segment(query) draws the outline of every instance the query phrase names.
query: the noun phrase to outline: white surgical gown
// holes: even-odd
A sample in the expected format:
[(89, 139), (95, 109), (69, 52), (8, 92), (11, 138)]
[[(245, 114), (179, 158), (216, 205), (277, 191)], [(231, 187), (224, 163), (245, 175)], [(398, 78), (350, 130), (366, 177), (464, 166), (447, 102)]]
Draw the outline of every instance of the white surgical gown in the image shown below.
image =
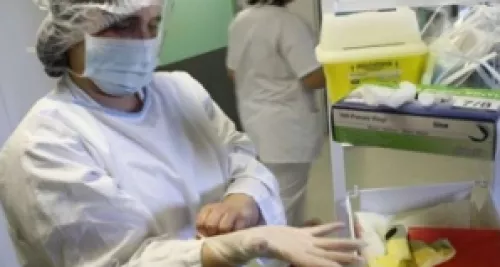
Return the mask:
[(229, 40), (227, 60), (227, 67), (235, 73), (236, 93), (238, 100), (239, 113), (245, 130), (255, 144), (260, 158), (267, 163), (311, 163), (319, 153), (323, 138), (323, 129), (321, 117), (315, 101), (314, 90), (306, 89), (301, 82), (302, 78), (321, 67), (315, 57), (314, 51), (316, 42), (310, 29), (305, 22), (285, 8), (268, 5), (258, 5), (246, 9), (238, 14), (232, 23), (229, 30)]
[(253, 148), (247, 136), (236, 131), (232, 123), (212, 100), (201, 85), (185, 73), (157, 73), (153, 83), (143, 92), (144, 106), (140, 112), (131, 114), (113, 111), (100, 106), (81, 91), (67, 78), (62, 79), (57, 89), (34, 106), (6, 144), (0, 155), (0, 193), (17, 240), (18, 246), (34, 266), (81, 267), (113, 266), (152, 267), (201, 266), (201, 253), (202, 241), (195, 241), (195, 221), (197, 213), (204, 204), (220, 201), (226, 194), (239, 193), (247, 194), (255, 199), (267, 224), (284, 224), (285, 220), (277, 183), (271, 173), (255, 160)]

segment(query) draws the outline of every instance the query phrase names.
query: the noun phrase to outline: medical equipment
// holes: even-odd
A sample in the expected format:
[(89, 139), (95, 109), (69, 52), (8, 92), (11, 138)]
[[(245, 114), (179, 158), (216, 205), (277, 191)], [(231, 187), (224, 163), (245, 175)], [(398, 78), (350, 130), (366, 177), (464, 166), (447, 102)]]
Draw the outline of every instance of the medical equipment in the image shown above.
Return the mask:
[[(481, 209), (481, 226), (485, 228), (500, 228), (500, 148), (496, 146), (498, 138), (488, 139), (498, 131), (500, 125), (496, 119), (484, 126), (484, 120), (478, 120), (466, 126), (459, 124), (466, 121), (456, 120), (464, 111), (482, 117), (497, 116), (498, 106), (495, 99), (490, 98), (487, 92), (495, 92), (490, 90), (470, 90), (456, 101), (445, 92), (438, 95), (423, 95), (422, 101), (428, 104), (428, 109), (418, 104), (404, 105), (401, 109), (393, 110), (382, 107), (374, 108), (360, 103), (359, 98), (340, 109), (338, 103), (330, 102), (332, 110), (331, 129), (331, 159), (335, 210), (338, 220), (349, 221), (347, 199), (353, 204), (354, 211), (371, 212), (387, 216), (410, 210), (437, 205), (446, 201), (463, 199), (479, 184), (487, 196), (484, 201), (477, 201), (480, 197), (475, 194), (473, 201)], [(348, 11), (371, 10), (381, 8), (394, 8), (407, 5), (416, 6), (439, 6), (443, 4), (460, 4), (467, 2), (477, 4), (481, 1), (419, 1), (322, 0), (323, 12), (329, 15), (339, 10)], [(456, 136), (459, 147), (443, 149), (451, 136)], [(428, 140), (433, 131), (442, 133), (435, 142)], [(467, 156), (472, 156), (474, 160), (454, 158), (440, 154)], [(484, 154), (476, 147), (469, 147), (464, 143), (485, 146)], [(433, 120), (429, 117), (433, 110), (442, 117)], [(418, 107), (418, 111), (412, 110), (406, 113), (405, 108)], [(432, 105), (442, 102), (446, 103), (438, 107)], [(402, 135), (410, 135), (409, 139), (401, 138)], [(348, 237), (353, 235), (348, 232), (342, 235)], [(487, 51), (484, 56), (497, 51)], [(458, 136), (465, 133), (463, 140)], [(495, 61), (489, 62), (494, 68)], [(421, 149), (412, 149), (421, 145)], [(336, 88), (329, 88), (329, 93)], [(336, 8), (335, 3), (340, 3)]]
[(357, 87), (364, 84), (396, 84), (402, 81), (406, 81), (417, 84), (421, 78), (427, 54), (427, 47), (421, 38), (420, 31), (415, 11), (408, 8), (399, 8), (393, 11), (366, 12), (340, 16), (333, 14), (324, 14), (320, 45), (317, 46), (316, 53), (319, 60), (323, 65), (327, 81), (329, 99), (333, 104), (346, 96)]
[[(500, 40), (500, 32), (496, 29), (500, 22), (497, 17), (500, 15), (500, 6), (495, 5), (491, 6), (479, 5), (462, 12), (453, 26), (447, 29), (429, 45), (430, 49), (430, 56), (427, 68), (421, 83), (428, 84), (438, 84), (450, 86), (460, 86), (465, 85), (469, 87), (482, 87), (474, 84), (480, 79), (489, 88), (496, 89), (500, 83), (500, 77), (499, 70), (494, 68), (493, 62), (500, 61), (498, 54), (498, 44)], [(470, 79), (474, 73), (477, 73), (474, 80)]]
[[(496, 72), (496, 70), (492, 70), (488, 62), (494, 59), (499, 55), (495, 52), (493, 52), (479, 59), (477, 64), (474, 59), (474, 61), (468, 62), (463, 66), (461, 70), (457, 70), (456, 72), (441, 80), (440, 80), (439, 84), (447, 86), (453, 84), (456, 86), (464, 84), (471, 75), (477, 69), (481, 66), (483, 66), (493, 72)], [(490, 83), (487, 77), (483, 77), (485, 81), (490, 84), (490, 88), (494, 88), (494, 84)], [(482, 73), (479, 68), (478, 72)]]
[[(335, 196), (344, 196), (345, 200), (336, 198), (337, 214), (341, 220), (351, 222), (345, 209), (350, 207), (349, 203), (357, 203), (351, 207), (354, 211), (373, 212), (390, 218), (400, 224), (411, 225), (450, 227), (476, 227), (496, 229), (500, 227), (500, 209), (499, 155), (498, 139), (496, 133), (499, 128), (498, 112), (499, 106), (495, 104), (487, 105), (492, 102), (496, 91), (484, 90), (449, 89), (441, 92), (436, 89), (437, 97), (446, 101), (446, 97), (453, 97), (453, 102), (428, 108), (423, 108), (416, 104), (408, 104), (396, 110), (389, 110), (383, 107), (371, 107), (358, 103), (338, 103), (333, 106), (332, 118), (333, 138), (332, 164), (334, 168), (334, 183)], [(434, 185), (360, 189), (356, 185), (351, 191), (348, 178), (342, 169), (346, 166), (342, 153), (350, 148), (344, 144), (352, 144), (360, 146), (371, 146), (456, 156), (468, 157), (475, 160), (490, 160), (495, 162), (494, 181), (488, 182), (480, 174), (466, 180), (471, 182), (447, 183)], [(414, 177), (422, 177), (414, 174), (420, 169), (436, 163), (430, 161), (424, 166), (418, 161), (407, 159), (401, 160), (383, 158), (380, 162), (392, 171), (399, 164), (405, 164), (404, 174), (400, 174), (398, 181), (408, 182)], [(364, 255), (373, 255), (381, 250), (379, 243), (371, 241), (370, 251), (363, 251)], [(370, 176), (364, 179), (365, 183), (375, 180)], [(441, 174), (443, 170), (436, 166), (434, 171)], [(441, 260), (446, 260), (451, 254), (447, 253)], [(373, 240), (373, 236), (369, 235), (365, 241)], [(345, 234), (350, 237), (353, 232)], [(432, 99), (432, 102), (442, 100)], [(458, 96), (459, 91), (464, 94)], [(456, 91), (455, 95), (449, 93)]]

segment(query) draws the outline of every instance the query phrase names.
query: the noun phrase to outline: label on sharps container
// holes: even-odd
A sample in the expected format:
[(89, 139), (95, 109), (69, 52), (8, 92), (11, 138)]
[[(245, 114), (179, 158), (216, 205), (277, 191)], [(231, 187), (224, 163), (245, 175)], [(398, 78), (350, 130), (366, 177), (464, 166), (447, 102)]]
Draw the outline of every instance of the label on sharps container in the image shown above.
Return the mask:
[(351, 72), (349, 76), (351, 86), (355, 86), (368, 83), (374, 83), (379, 84), (390, 83), (388, 84), (399, 82), (401, 79), (401, 70), (399, 64), (397, 60), (388, 60), (384, 61), (379, 61), (356, 63), (351, 66)]
[(333, 114), (334, 140), (338, 142), (367, 146), (379, 146), (383, 147), (458, 156), (486, 159), (492, 159), (494, 154), (495, 126), (494, 122), (479, 122), (453, 119), (425, 117), (409, 115), (342, 109), (334, 109)]
[(423, 85), (421, 92), (429, 93), (434, 94), (445, 94), (453, 96), (472, 97), (472, 98), (489, 99), (500, 100), (500, 91), (487, 89), (480, 89), (462, 88), (458, 88), (440, 87), (436, 85), (428, 86), (430, 85)]
[(419, 93), (433, 94), (437, 96), (441, 96), (445, 95), (450, 97), (452, 103), (454, 108), (467, 109), (479, 110), (492, 111), (500, 111), (500, 92), (495, 90), (458, 88), (454, 89), (446, 88), (435, 87), (433, 88), (426, 88)]

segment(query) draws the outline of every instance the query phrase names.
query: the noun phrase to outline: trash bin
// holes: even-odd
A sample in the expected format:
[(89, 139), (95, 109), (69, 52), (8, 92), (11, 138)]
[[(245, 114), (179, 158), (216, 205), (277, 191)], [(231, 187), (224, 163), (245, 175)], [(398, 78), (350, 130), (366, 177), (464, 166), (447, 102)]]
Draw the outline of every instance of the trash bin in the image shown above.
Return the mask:
[(320, 43), (315, 51), (319, 62), (323, 65), (327, 81), (329, 99), (333, 104), (343, 98), (360, 85), (368, 83), (375, 84), (393, 84), (405, 81), (419, 84), (426, 62), (428, 50), (426, 45), (421, 38), (416, 13), (408, 8), (402, 8), (391, 11), (364, 12), (340, 16), (332, 14), (324, 14)]

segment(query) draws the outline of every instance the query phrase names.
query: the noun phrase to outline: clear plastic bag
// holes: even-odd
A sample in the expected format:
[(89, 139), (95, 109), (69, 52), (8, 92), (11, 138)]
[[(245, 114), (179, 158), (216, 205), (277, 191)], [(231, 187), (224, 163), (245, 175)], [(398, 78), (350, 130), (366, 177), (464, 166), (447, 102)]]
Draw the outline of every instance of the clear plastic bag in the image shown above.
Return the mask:
[[(447, 86), (500, 89), (500, 4), (490, 5), (458, 6), (450, 9), (446, 12), (443, 11), (444, 7), (437, 8), (429, 18), (422, 31), (424, 40), (428, 42), (430, 52), (428, 64), (422, 83), (427, 84), (438, 84)], [(430, 27), (437, 24), (442, 24), (442, 27), (433, 27), (434, 31), (428, 32)], [(434, 21), (440, 16), (445, 23)]]

